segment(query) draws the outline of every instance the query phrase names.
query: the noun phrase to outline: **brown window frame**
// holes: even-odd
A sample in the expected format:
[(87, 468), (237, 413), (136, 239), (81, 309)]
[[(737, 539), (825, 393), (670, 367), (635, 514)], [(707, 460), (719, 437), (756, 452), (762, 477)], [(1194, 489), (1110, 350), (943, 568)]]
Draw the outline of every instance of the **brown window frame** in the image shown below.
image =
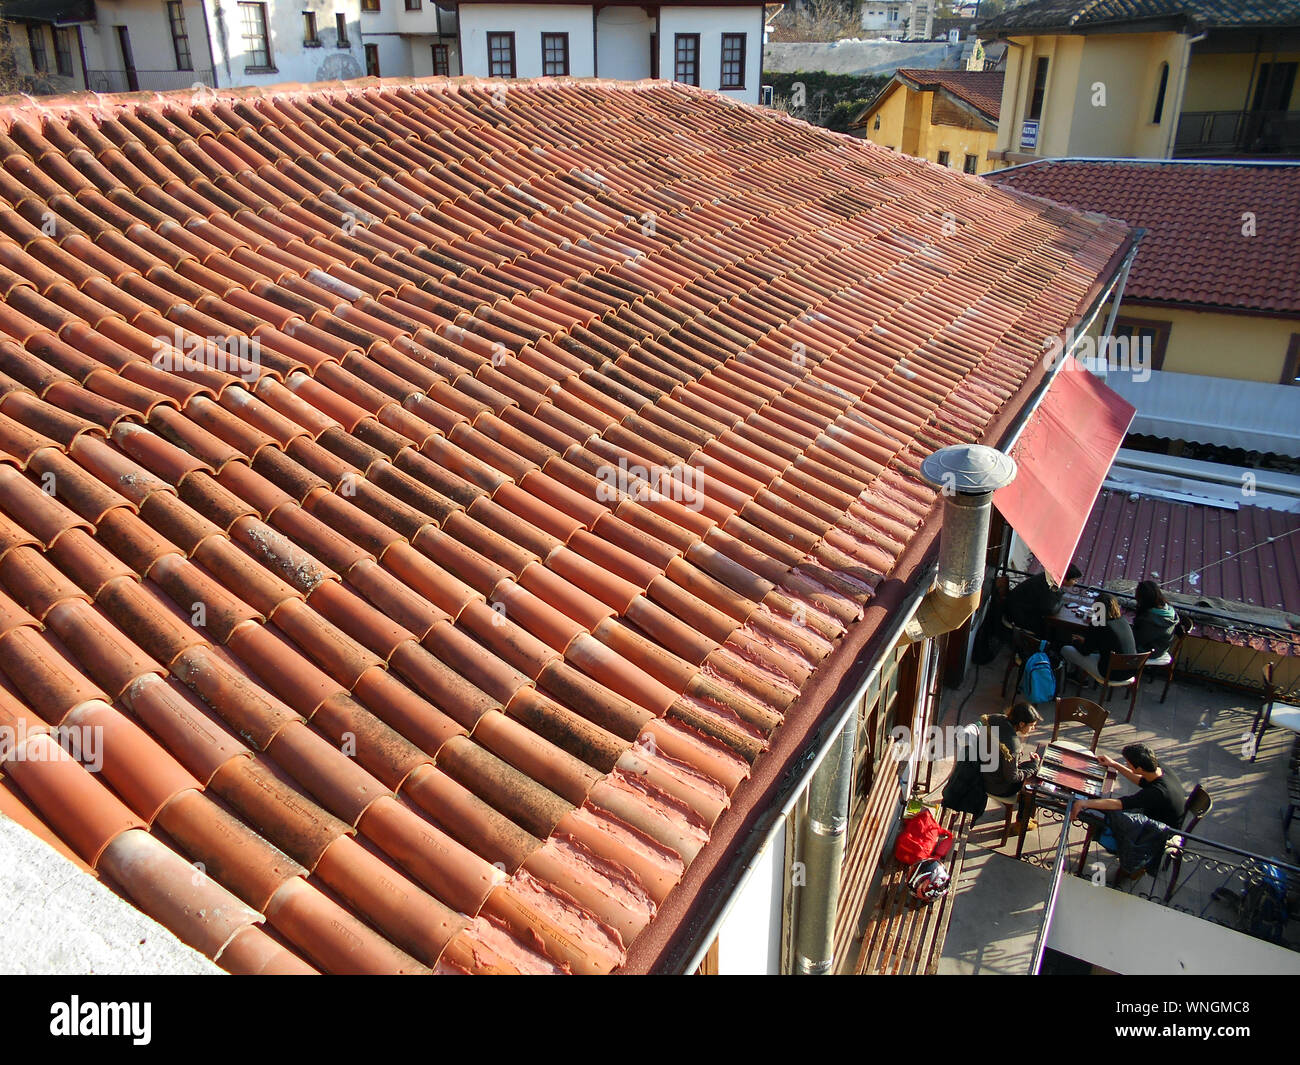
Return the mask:
[(1300, 333), (1292, 333), (1280, 380), (1280, 384), (1295, 386), (1300, 386)]
[(938, 150), (936, 160), (939, 165), (946, 167), (950, 167), (950, 152), (946, 150)]
[(974, 175), (978, 173), (979, 157), (968, 153), (964, 153), (963, 170), (964, 173)]
[[(242, 0), (236, 5), (240, 18), (240, 37), (245, 44), (244, 55), (264, 57), (265, 63), (253, 62), (246, 63), (245, 73), (275, 72), (275, 64), (271, 44), (270, 21), (267, 9), (268, 5), (264, 2), (249, 2)], [(255, 13), (260, 22), (260, 33), (247, 33), (248, 23), (245, 15), (250, 12)], [(262, 47), (254, 49), (247, 47), (250, 40), (260, 40)]]
[(380, 66), (378, 44), (366, 43), (363, 46), (363, 52), (366, 68), (366, 77), (382, 77)]
[(177, 71), (190, 71), (194, 69), (193, 58), (189, 43), (189, 37), (186, 24), (183, 0), (167, 0), (165, 5)]
[(336, 46), (341, 49), (351, 49), (350, 40), (347, 29), (347, 17), (346, 12), (335, 12)]
[[(559, 77), (570, 76), (570, 36), (568, 32), (542, 32), (541, 37), (542, 77)], [(552, 50), (556, 41), (562, 44), (562, 61), (557, 63), (548, 57), (548, 51)], [(553, 65), (563, 69), (550, 69)]]
[(450, 76), (450, 52), (447, 44), (433, 44), (431, 48), (433, 67), (433, 75), (438, 76)]
[[(487, 47), (488, 69), (489, 77), (495, 77), (511, 79), (518, 77), (516, 41), (516, 34), (512, 31), (493, 31), (486, 34)], [(501, 40), (509, 44), (509, 72), (495, 69), (495, 65), (500, 61), (493, 57), (494, 45)]]
[(49, 74), (49, 51), (46, 44), (44, 24), (28, 23), (27, 29), (29, 53), (34, 73), (39, 74)]
[(1116, 336), (1121, 326), (1133, 331), (1128, 334), (1131, 340), (1136, 331), (1145, 329), (1154, 332), (1152, 347), (1152, 364), (1150, 369), (1157, 371), (1162, 369), (1173, 322), (1136, 318), (1120, 315), (1115, 320), (1112, 331), (1112, 336)]
[(1047, 88), (1047, 83), (1050, 71), (1049, 56), (1039, 56), (1036, 60), (1028, 105), (1026, 112), (1026, 119), (1032, 121), (1041, 120)]
[(304, 11), (303, 16), (304, 25), (303, 30), (304, 37), (303, 41), (304, 47), (321, 47), (321, 41), (319, 35), (316, 12)]
[[(747, 63), (747, 33), (722, 33), (721, 38), (721, 59), (720, 90), (734, 91), (746, 89)], [(729, 81), (728, 63), (738, 63), (740, 68), (731, 75), (737, 80)], [(736, 47), (737, 41), (739, 45), (739, 58), (728, 58), (728, 47)]]
[(380, 12), (381, 8), (380, 4), (380, 0), (361, 0), (361, 4), (360, 11), (368, 13), (375, 13)]
[[(674, 35), (674, 81), (700, 88), (700, 45), (701, 35), (697, 33), (691, 34), (679, 34)], [(689, 60), (683, 60), (682, 45), (690, 45), (693, 50), (693, 58)], [(683, 74), (684, 67), (689, 63), (693, 63), (693, 81)]]
[(55, 27), (53, 31), (56, 74), (68, 78), (74, 76), (76, 67), (74, 57), (75, 34), (76, 30), (71, 27)]

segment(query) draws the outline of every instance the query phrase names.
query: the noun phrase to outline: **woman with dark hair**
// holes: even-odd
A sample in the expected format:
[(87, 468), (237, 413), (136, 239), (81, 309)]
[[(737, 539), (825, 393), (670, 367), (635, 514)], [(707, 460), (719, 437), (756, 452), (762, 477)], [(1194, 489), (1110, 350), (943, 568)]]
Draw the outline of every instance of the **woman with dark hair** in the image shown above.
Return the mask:
[[(984, 715), (979, 722), (988, 731), (984, 752), (987, 759), (981, 766), (986, 795), (1003, 807), (1017, 806), (1017, 822), (1023, 820), (1023, 805), (1021, 791), (1025, 778), (1037, 770), (1039, 760), (1036, 754), (1026, 761), (1021, 761), (1023, 742), (1043, 719), (1032, 703), (1022, 699), (1017, 701), (1005, 714)], [(1027, 827), (1032, 829), (1037, 826), (1032, 820)]]
[[(1137, 653), (1133, 629), (1124, 617), (1118, 599), (1111, 595), (1106, 595), (1100, 600), (1105, 606), (1106, 624), (1093, 627), (1085, 638), (1083, 651), (1071, 645), (1062, 648), (1062, 658), (1078, 669), (1100, 682), (1104, 679), (1111, 653), (1129, 655)], [(1112, 681), (1130, 680), (1133, 671), (1119, 671), (1112, 676)]]
[(1137, 585), (1135, 592), (1137, 613), (1133, 627), (1135, 647), (1138, 652), (1151, 651), (1154, 658), (1162, 655), (1172, 646), (1179, 619), (1177, 613), (1169, 606), (1158, 584), (1150, 580), (1144, 580)]

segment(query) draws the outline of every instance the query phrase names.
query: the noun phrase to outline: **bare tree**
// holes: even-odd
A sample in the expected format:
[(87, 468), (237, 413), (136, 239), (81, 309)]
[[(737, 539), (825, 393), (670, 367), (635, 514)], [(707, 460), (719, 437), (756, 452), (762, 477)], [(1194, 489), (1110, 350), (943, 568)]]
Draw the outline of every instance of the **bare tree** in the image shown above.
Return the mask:
[(806, 0), (802, 3), (791, 4), (774, 20), (771, 40), (789, 42), (827, 42), (860, 35), (861, 28), (859, 10), (860, 4), (851, 0)]

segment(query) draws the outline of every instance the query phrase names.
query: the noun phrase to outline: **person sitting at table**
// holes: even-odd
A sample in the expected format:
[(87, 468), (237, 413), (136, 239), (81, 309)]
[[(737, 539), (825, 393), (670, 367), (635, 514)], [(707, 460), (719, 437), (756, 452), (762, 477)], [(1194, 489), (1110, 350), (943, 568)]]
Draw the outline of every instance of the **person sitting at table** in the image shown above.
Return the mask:
[(1045, 572), (1040, 572), (1025, 579), (1009, 591), (1002, 605), (1003, 618), (1018, 627), (1040, 636), (1045, 635), (1046, 619), (1058, 611), (1062, 602), (1064, 589), (1074, 586), (1083, 574), (1075, 564), (1070, 564), (1059, 588), (1053, 585)]
[[(1104, 605), (1106, 620), (1105, 624), (1092, 627), (1085, 638), (1083, 651), (1072, 645), (1062, 646), (1061, 657), (1077, 669), (1099, 681), (1105, 677), (1111, 653), (1129, 655), (1137, 653), (1133, 629), (1124, 617), (1118, 599), (1112, 595), (1105, 595), (1101, 601)], [(1133, 670), (1119, 670), (1112, 675), (1111, 681), (1123, 681), (1133, 677)]]
[[(1161, 766), (1153, 750), (1144, 743), (1132, 743), (1121, 750), (1123, 763), (1099, 754), (1100, 764), (1114, 770), (1139, 788), (1136, 792), (1117, 798), (1086, 799), (1075, 802), (1075, 814), (1080, 821), (1102, 831), (1097, 838), (1100, 845), (1110, 853), (1121, 853), (1120, 874), (1132, 878), (1140, 876), (1144, 868), (1162, 852), (1164, 833), (1155, 834), (1160, 844), (1155, 854), (1148, 856), (1136, 848), (1129, 850), (1120, 846), (1123, 841), (1133, 841), (1148, 819), (1175, 831), (1181, 826), (1186, 804), (1186, 790), (1171, 769)], [(1144, 842), (1153, 842), (1150, 833), (1144, 835)]]
[[(986, 794), (996, 802), (1004, 806), (1017, 805), (1017, 821), (1023, 820), (1023, 806), (1020, 801), (1021, 791), (1025, 779), (1036, 771), (1040, 760), (1036, 754), (1023, 762), (1020, 758), (1024, 740), (1043, 719), (1032, 703), (1019, 699), (1006, 714), (985, 715), (979, 720), (988, 732), (982, 751), (988, 753), (988, 757), (981, 767)], [(1029, 828), (1035, 827), (1031, 821)]]
[(1153, 657), (1159, 657), (1169, 650), (1173, 642), (1179, 620), (1178, 614), (1168, 604), (1159, 585), (1150, 580), (1145, 580), (1136, 585), (1135, 596), (1137, 611), (1133, 626), (1134, 641), (1137, 652), (1150, 651)]

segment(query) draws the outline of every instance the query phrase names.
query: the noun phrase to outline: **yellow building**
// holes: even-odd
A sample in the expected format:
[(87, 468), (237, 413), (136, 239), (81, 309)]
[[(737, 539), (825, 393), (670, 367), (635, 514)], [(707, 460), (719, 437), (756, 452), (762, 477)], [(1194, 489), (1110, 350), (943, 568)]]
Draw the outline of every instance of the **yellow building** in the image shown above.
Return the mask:
[(874, 143), (973, 174), (986, 172), (998, 164), (990, 163), (989, 153), (996, 143), (1003, 76), (1001, 72), (901, 69), (851, 127)]
[(1300, 241), (1300, 162), (1248, 161), (1065, 160), (1040, 160), (990, 174), (989, 181), (1074, 207), (1104, 214), (1145, 229), (1110, 336), (1127, 343), (1107, 352), (1107, 383), (1137, 407), (1134, 434), (1171, 441), (1170, 453), (1254, 466), (1248, 456), (1277, 456), (1266, 465), (1300, 473), (1300, 283), (1296, 254)]
[(1300, 53), (1300, 1), (1148, 0), (1097, 5), (1080, 0), (1031, 0), (980, 26), (981, 32), (1009, 42), (995, 157), (1010, 164), (1046, 157), (1218, 157), (1243, 154), (1294, 157), (1300, 152), (1300, 101), (1296, 87)]

